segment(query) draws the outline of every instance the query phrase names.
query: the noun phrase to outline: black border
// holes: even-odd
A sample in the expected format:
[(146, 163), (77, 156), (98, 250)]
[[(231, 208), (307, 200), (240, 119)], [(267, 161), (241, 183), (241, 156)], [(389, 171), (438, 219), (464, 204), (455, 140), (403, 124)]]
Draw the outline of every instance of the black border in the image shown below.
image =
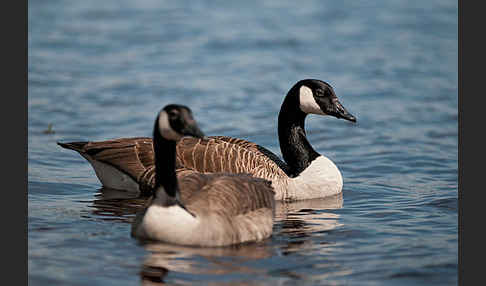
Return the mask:
[(2, 81), (2, 118), (3, 128), (1, 136), (2, 164), (3, 168), (2, 183), (2, 205), (1, 209), (2, 227), (3, 258), (4, 262), (2, 280), (9, 284), (28, 285), (28, 187), (28, 136), (27, 127), (28, 117), (27, 113), (28, 109), (27, 101), (28, 97), (28, 67), (27, 63), (28, 57), (28, 0), (11, 2), (2, 9), (2, 54), (3, 62), (2, 66), (3, 72)]
[[(484, 149), (486, 145), (484, 138), (484, 120), (480, 116), (484, 114), (484, 105), (482, 104), (484, 93), (482, 86), (484, 81), (484, 53), (486, 46), (483, 42), (484, 34), (484, 26), (481, 20), (484, 18), (484, 10), (475, 1), (458, 1), (458, 136), (458, 247), (458, 285), (479, 285), (483, 283), (484, 277), (483, 256), (484, 242), (482, 233), (484, 226), (485, 211), (484, 201), (480, 195), (483, 191), (485, 174), (484, 163)], [(466, 223), (468, 227), (465, 233), (465, 227)]]

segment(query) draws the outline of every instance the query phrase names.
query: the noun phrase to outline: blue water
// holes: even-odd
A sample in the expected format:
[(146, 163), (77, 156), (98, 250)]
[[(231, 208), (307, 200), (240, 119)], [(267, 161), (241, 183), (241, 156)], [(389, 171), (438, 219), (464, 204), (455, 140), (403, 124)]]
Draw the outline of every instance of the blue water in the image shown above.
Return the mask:
[[(458, 253), (458, 63), (458, 1), (303, 1), (214, 1), (28, 1), (28, 269), (29, 285), (132, 285), (162, 282), (183, 285), (456, 285)], [(333, 160), (341, 170), (344, 180), (343, 194), (332, 198), (278, 205), (273, 237), (264, 242), (220, 249), (186, 248), (154, 243), (143, 244), (130, 237), (130, 223), (144, 201), (121, 192), (103, 190), (89, 164), (75, 152), (60, 148), (55, 141), (96, 140), (150, 135), (157, 111), (167, 103), (182, 103), (191, 107), (203, 131), (209, 135), (224, 135), (244, 138), (262, 145), (280, 155), (277, 133), (277, 115), (284, 95), (295, 82), (305, 78), (317, 78), (330, 83), (344, 106), (358, 118), (358, 125), (328, 117), (310, 116), (305, 123), (309, 140), (316, 150)]]

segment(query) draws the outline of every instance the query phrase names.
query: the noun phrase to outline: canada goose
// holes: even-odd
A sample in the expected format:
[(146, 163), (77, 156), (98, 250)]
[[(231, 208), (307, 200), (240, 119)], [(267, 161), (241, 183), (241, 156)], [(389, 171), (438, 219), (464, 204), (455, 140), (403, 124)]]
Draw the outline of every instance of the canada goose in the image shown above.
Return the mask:
[(261, 240), (271, 236), (275, 206), (273, 190), (269, 181), (242, 174), (203, 174), (192, 171), (176, 174), (176, 141), (185, 136), (196, 136), (202, 139), (202, 135), (193, 119), (190, 109), (181, 105), (167, 105), (160, 112), (155, 121), (153, 133), (153, 141), (155, 153), (155, 190), (149, 205), (146, 209), (137, 216), (132, 226), (132, 236), (182, 245), (209, 246), (221, 246)]
[[(343, 183), (340, 171), (331, 160), (315, 151), (307, 139), (304, 127), (305, 118), (308, 114), (329, 115), (356, 123), (356, 118), (343, 107), (329, 84), (317, 79), (306, 79), (298, 82), (289, 90), (282, 104), (278, 119), (278, 134), (281, 151), (285, 162), (269, 150), (257, 144), (241, 139), (222, 136), (213, 136), (202, 138), (185, 137), (177, 142), (177, 168), (185, 168), (206, 173), (216, 172), (245, 173), (272, 181), (277, 200), (293, 200), (319, 198), (341, 193)], [(77, 151), (91, 163), (100, 181), (106, 187), (150, 193), (154, 186), (153, 148), (150, 138), (139, 137), (137, 138), (126, 138), (97, 142), (57, 143), (63, 147)]]

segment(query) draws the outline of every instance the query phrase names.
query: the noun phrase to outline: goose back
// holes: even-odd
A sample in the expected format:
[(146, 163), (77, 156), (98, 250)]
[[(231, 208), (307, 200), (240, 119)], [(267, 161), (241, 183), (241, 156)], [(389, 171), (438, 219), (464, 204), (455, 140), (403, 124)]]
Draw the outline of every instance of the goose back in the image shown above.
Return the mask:
[(251, 150), (251, 151), (256, 153), (260, 153), (267, 157), (271, 160), (288, 175), (288, 165), (283, 161), (275, 154), (266, 148), (262, 146), (246, 140), (232, 137), (224, 136), (212, 136), (209, 138), (214, 138), (214, 139), (223, 141), (240, 146), (245, 149)]
[(185, 137), (180, 140), (177, 145), (177, 162), (182, 166), (205, 173), (230, 173), (235, 174), (246, 173), (258, 178), (273, 180), (287, 177), (286, 172), (279, 166), (285, 163), (278, 163), (260, 150), (266, 150), (266, 153), (271, 154), (271, 152), (263, 148), (261, 149), (258, 145), (244, 140), (227, 137), (223, 140), (219, 138), (211, 137), (200, 139), (189, 137)]
[(261, 208), (274, 208), (274, 193), (270, 181), (253, 177), (245, 174), (202, 174), (188, 170), (188, 173), (179, 173), (178, 178), (181, 194), (181, 200), (188, 209), (200, 214), (205, 215), (212, 213), (218, 213), (227, 217), (232, 217), (246, 214)]

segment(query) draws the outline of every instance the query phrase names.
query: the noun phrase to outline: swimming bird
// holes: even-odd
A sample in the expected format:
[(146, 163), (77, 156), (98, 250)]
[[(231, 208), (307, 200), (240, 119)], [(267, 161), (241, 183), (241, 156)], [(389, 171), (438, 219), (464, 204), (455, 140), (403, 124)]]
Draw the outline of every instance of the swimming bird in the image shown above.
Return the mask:
[[(201, 138), (186, 137), (178, 141), (177, 148), (176, 167), (188, 169), (204, 173), (220, 172), (237, 173), (245, 173), (272, 181), (277, 200), (295, 200), (327, 197), (341, 192), (343, 184), (342, 176), (338, 168), (329, 158), (316, 152), (307, 139), (304, 125), (307, 114), (325, 115), (356, 122), (356, 118), (344, 108), (338, 99), (331, 85), (323, 81), (315, 79), (305, 79), (295, 83), (284, 98), (278, 117), (278, 134), (280, 146), (284, 161), (268, 149), (247, 140), (223, 136), (213, 136)], [(151, 139), (146, 137), (122, 138), (107, 141), (59, 143), (62, 147), (77, 151), (90, 162), (102, 184), (106, 187), (142, 192), (150, 194), (154, 186), (154, 157)]]
[(189, 170), (176, 175), (176, 142), (184, 136), (193, 136), (202, 138), (202, 132), (200, 132), (189, 108), (181, 105), (170, 104), (164, 107), (159, 113), (155, 121), (153, 132), (153, 142), (155, 153), (155, 190), (147, 208), (137, 216), (132, 225), (131, 235), (138, 238), (161, 241), (181, 245), (208, 246), (221, 246), (262, 240), (271, 236), (275, 209), (274, 194), (269, 181), (243, 174), (223, 174), (219, 173), (203, 174)]

